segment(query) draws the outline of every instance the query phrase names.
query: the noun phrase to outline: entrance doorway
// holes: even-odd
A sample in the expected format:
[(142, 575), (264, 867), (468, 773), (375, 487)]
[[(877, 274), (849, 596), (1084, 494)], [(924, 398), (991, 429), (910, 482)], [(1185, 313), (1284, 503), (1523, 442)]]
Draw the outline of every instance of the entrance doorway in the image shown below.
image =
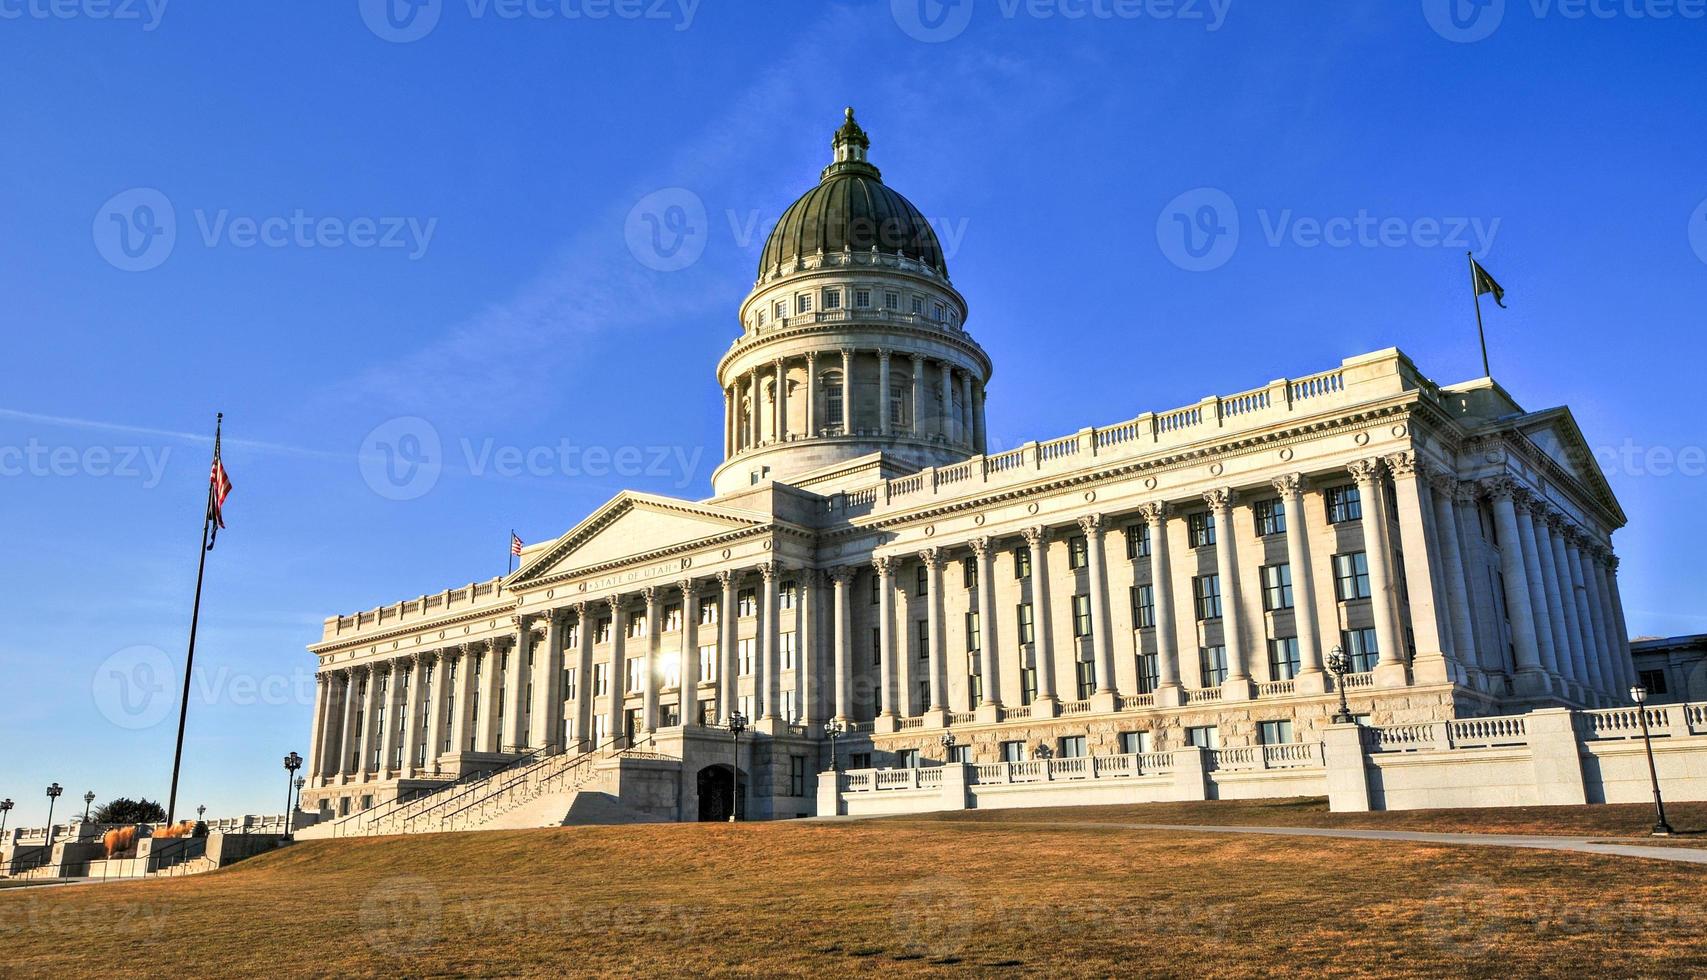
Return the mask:
[(734, 799), (731, 801), (731, 773), (735, 771), (729, 764), (717, 764), (703, 767), (697, 775), (697, 786), (699, 802), (699, 821), (704, 822), (725, 822), (729, 820), (732, 802), (738, 819), (746, 819), (745, 805), (747, 790), (747, 780), (744, 773), (739, 774), (734, 789)]

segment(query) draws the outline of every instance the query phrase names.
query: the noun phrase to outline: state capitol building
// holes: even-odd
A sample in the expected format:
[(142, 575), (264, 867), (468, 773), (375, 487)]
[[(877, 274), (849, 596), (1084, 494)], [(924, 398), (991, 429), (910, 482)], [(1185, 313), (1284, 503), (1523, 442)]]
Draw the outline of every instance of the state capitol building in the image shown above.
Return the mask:
[(400, 831), (620, 820), (765, 819), (847, 811), (857, 793), (893, 789), (891, 811), (933, 807), (945, 778), (977, 787), (1122, 775), (1176, 787), (1181, 766), (1252, 770), (1245, 781), (1196, 779), (1212, 793), (1264, 795), (1259, 776), (1279, 795), (1309, 795), (1325, 732), (1344, 695), (1358, 725), (1425, 727), (1554, 708), (1605, 709), (1634, 682), (1610, 535), (1626, 521), (1566, 407), (1526, 411), (1490, 377), (1440, 386), (1395, 348), (1358, 355), (1308, 377), (1281, 379), (994, 454), (986, 453), (985, 392), (993, 371), (929, 223), (867, 160), (870, 141), (849, 110), (818, 183), (786, 210), (765, 245), (755, 285), (739, 308), (740, 333), (715, 368), (725, 412), (724, 455), (706, 500), (623, 492), (555, 539), (529, 547), (512, 575), (328, 619), (317, 643), (318, 694), (302, 805), (330, 819), (318, 826)]

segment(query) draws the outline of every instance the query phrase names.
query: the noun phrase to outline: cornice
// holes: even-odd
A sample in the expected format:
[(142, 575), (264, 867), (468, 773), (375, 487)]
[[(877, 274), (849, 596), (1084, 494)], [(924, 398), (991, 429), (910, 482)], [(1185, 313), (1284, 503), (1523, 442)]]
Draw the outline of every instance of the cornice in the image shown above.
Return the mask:
[[(821, 334), (835, 336), (866, 330), (942, 342), (959, 349), (970, 356), (982, 367), (986, 384), (993, 375), (993, 363), (987, 353), (965, 330), (955, 331), (922, 328), (910, 324), (873, 319), (834, 321), (771, 330), (748, 339), (739, 339), (718, 361), (716, 373), (720, 386), (727, 386), (724, 375), (729, 365), (750, 353), (773, 343)], [(826, 344), (826, 349), (837, 349), (847, 344)]]
[[(307, 646), (308, 651), (317, 656), (341, 653), (352, 649), (400, 639), (418, 633), (467, 624), (495, 617), (501, 618), (508, 623), (512, 623), (519, 607), (519, 601), (513, 600), (475, 610), (464, 610), (445, 617), (390, 627), (380, 632), (325, 641)], [(400, 656), (404, 651), (397, 651)]]

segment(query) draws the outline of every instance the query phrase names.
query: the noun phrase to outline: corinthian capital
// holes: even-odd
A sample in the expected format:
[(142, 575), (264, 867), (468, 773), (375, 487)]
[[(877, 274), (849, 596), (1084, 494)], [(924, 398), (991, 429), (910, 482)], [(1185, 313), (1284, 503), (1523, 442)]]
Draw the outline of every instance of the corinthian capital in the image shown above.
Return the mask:
[(933, 546), (919, 550), (918, 554), (919, 560), (925, 565), (927, 569), (934, 570), (940, 568), (940, 548)]
[(1302, 491), (1304, 479), (1301, 473), (1292, 473), (1273, 478), (1271, 483), (1275, 490), (1282, 498), (1289, 499), (1296, 498)]
[(1049, 528), (1041, 526), (1033, 526), (1021, 530), (1022, 536), (1029, 546), (1036, 548), (1045, 544), (1049, 539)]
[(890, 575), (893, 563), (893, 559), (888, 556), (873, 556), (871, 560), (874, 569), (881, 578), (887, 580)]
[(1161, 525), (1170, 513), (1170, 506), (1164, 501), (1153, 501), (1142, 504), (1136, 511), (1148, 524), (1155, 526)]
[(1104, 521), (1103, 514), (1092, 514), (1079, 517), (1077, 523), (1083, 533), (1087, 538), (1100, 535)]
[(1381, 463), (1378, 459), (1368, 458), (1354, 461), (1346, 466), (1351, 476), (1360, 484), (1370, 484), (1379, 476)]
[(1416, 475), (1426, 476), (1426, 463), (1418, 458), (1414, 452), (1407, 450), (1384, 455), (1383, 460), (1395, 477), (1402, 477)]
[(1202, 496), (1207, 505), (1214, 511), (1224, 511), (1231, 507), (1234, 492), (1229, 488), (1217, 488), (1202, 492)]
[(968, 543), (974, 553), (979, 559), (983, 559), (987, 557), (991, 550), (992, 544), (991, 536), (985, 535), (972, 538)]

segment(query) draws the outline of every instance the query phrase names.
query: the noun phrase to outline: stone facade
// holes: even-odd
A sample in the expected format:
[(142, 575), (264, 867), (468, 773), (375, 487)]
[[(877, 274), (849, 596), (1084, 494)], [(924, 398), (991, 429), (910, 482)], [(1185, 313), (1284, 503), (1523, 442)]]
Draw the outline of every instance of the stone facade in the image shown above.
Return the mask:
[[(864, 240), (831, 184), (856, 178), (869, 196), (877, 178), (850, 112), (821, 185), (798, 206), (741, 309), (741, 333), (716, 368), (726, 407), (725, 458), (704, 501), (624, 492), (561, 536), (528, 548), (515, 574), (324, 621), (305, 805), (338, 815), (440, 788), (524, 756), (608, 752), (647, 736), (677, 761), (677, 818), (699, 815), (698, 788), (728, 784), (726, 745), (738, 752), (750, 818), (812, 813), (821, 773), (836, 765), (910, 765), (953, 754), (971, 765), (1018, 755), (1124, 753), (1140, 741), (1160, 750), (1319, 740), (1339, 694), (1326, 667), (1336, 647), (1351, 661), (1344, 682), (1353, 712), (1378, 725), (1447, 721), (1539, 707), (1591, 708), (1619, 703), (1633, 677), (1610, 538), (1625, 520), (1566, 408), (1526, 412), (1491, 378), (1439, 386), (1395, 348), (1361, 355), (1328, 369), (990, 454), (983, 419), (991, 362), (966, 330), (968, 311), (927, 233), (914, 226), (896, 248)], [(917, 212), (886, 188), (887, 218)], [(807, 250), (813, 234), (842, 248)]]

